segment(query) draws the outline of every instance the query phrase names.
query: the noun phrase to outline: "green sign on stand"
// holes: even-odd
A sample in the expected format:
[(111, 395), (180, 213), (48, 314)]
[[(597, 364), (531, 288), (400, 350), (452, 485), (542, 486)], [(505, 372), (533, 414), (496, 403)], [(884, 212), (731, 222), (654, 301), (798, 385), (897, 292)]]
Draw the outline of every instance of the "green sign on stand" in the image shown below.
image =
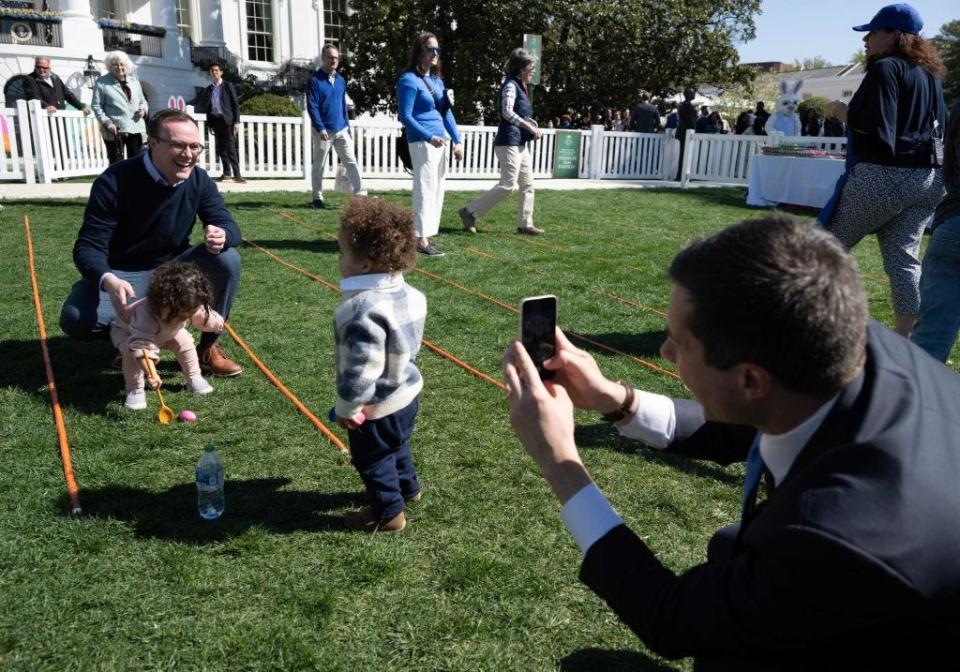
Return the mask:
[(524, 34), (523, 39), (523, 48), (527, 50), (536, 60), (535, 67), (532, 80), (532, 84), (539, 85), (541, 80), (541, 73), (542, 67), (541, 63), (542, 49), (542, 36), (538, 34)]
[(579, 163), (581, 140), (581, 132), (577, 130), (556, 130), (556, 136), (554, 174), (554, 178), (579, 178)]

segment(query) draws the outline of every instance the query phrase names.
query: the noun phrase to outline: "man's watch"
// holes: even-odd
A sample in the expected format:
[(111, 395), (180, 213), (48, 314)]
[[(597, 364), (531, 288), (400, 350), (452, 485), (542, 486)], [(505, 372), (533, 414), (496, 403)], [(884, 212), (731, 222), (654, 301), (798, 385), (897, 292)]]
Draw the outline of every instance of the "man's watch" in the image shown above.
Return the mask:
[(624, 400), (620, 407), (614, 411), (602, 415), (603, 420), (609, 422), (618, 422), (622, 420), (630, 414), (635, 398), (635, 392), (634, 388), (623, 381), (619, 379), (618, 384), (622, 385), (626, 391), (626, 395)]

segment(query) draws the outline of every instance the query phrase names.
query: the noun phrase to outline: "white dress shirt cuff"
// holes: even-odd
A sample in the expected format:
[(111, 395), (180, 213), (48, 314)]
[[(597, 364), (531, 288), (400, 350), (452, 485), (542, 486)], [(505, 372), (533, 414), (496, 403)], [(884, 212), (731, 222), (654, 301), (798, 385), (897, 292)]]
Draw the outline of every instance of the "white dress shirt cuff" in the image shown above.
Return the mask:
[(583, 488), (567, 501), (561, 511), (561, 517), (564, 523), (585, 556), (590, 547), (612, 529), (624, 522), (610, 505), (596, 484), (592, 483)]
[(668, 397), (639, 390), (635, 390), (639, 403), (638, 412), (623, 425), (617, 425), (617, 429), (622, 436), (640, 441), (653, 448), (664, 449), (673, 441), (676, 427), (676, 411), (673, 401)]

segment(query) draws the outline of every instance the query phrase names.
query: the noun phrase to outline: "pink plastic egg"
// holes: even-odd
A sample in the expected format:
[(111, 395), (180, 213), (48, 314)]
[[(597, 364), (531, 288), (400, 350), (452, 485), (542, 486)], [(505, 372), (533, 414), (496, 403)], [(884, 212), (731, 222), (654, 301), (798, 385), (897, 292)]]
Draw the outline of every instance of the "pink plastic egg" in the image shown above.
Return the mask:
[(190, 423), (194, 422), (198, 419), (196, 415), (192, 410), (185, 409), (180, 412), (178, 417), (181, 422), (186, 422)]

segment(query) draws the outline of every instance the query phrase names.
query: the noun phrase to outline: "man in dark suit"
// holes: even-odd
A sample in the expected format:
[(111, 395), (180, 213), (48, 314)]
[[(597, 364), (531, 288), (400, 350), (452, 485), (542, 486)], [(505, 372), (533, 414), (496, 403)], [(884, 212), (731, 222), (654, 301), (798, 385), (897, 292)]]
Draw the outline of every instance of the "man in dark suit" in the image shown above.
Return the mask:
[[(696, 669), (928, 669), (960, 639), (960, 377), (902, 338), (868, 319), (867, 301), (854, 260), (829, 233), (784, 215), (771, 215), (744, 222), (682, 249), (669, 269), (672, 286), (662, 355), (672, 362), (697, 401), (669, 399), (605, 379), (593, 359), (557, 333), (557, 354), (543, 365), (556, 373), (553, 381), (542, 382), (520, 343), (511, 344), (504, 361), (512, 425), (563, 505), (562, 517), (585, 554), (580, 576), (653, 651), (670, 658), (696, 656)], [(721, 529), (709, 543), (706, 562), (678, 575), (661, 564), (643, 541), (623, 524), (585, 470), (574, 441), (572, 406), (604, 412), (622, 434), (688, 457), (747, 463), (741, 522)]]
[(656, 107), (650, 103), (651, 95), (646, 91), (640, 91), (640, 101), (635, 107), (632, 114), (630, 130), (641, 133), (655, 133), (659, 131), (661, 127), (659, 112)]
[(676, 179), (679, 181), (682, 177), (683, 157), (685, 149), (685, 142), (687, 130), (695, 129), (697, 122), (697, 112), (695, 107), (692, 102), (696, 94), (695, 90), (691, 88), (686, 88), (683, 92), (684, 101), (678, 106), (678, 124), (675, 137), (679, 140), (680, 145), (677, 175)]
[(26, 76), (24, 89), (26, 100), (40, 100), (48, 113), (52, 114), (58, 110), (66, 109), (66, 103), (68, 103), (88, 116), (91, 112), (90, 108), (78, 99), (74, 93), (67, 88), (60, 77), (53, 73), (49, 59), (41, 56), (35, 58), (35, 68), (33, 72)]
[(222, 182), (232, 177), (237, 184), (247, 182), (241, 175), (239, 163), (237, 137), (240, 130), (240, 113), (238, 97), (233, 84), (223, 79), (223, 66), (216, 63), (209, 68), (212, 84), (205, 89), (204, 105), (210, 127), (216, 138), (216, 152), (224, 171), (215, 181)]

